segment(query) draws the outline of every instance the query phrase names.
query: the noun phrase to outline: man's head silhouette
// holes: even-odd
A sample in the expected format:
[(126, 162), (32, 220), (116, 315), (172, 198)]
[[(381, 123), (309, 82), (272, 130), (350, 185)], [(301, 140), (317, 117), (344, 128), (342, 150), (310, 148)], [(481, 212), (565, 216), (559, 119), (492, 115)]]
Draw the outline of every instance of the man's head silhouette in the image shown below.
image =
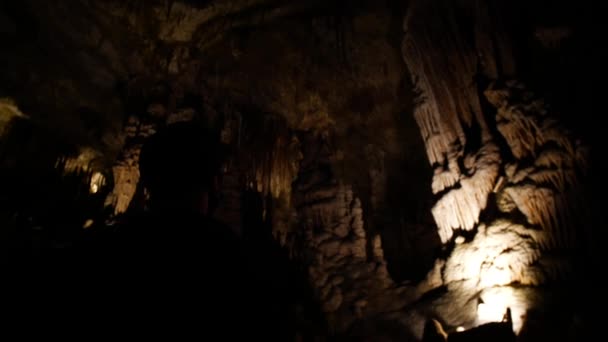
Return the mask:
[(143, 184), (150, 194), (150, 206), (153, 211), (186, 212), (201, 214), (207, 214), (209, 209), (209, 202), (215, 191), (215, 183), (220, 167), (220, 145), (209, 135), (207, 130), (195, 123), (176, 123), (166, 127), (151, 137), (145, 142), (140, 155), (140, 173)]

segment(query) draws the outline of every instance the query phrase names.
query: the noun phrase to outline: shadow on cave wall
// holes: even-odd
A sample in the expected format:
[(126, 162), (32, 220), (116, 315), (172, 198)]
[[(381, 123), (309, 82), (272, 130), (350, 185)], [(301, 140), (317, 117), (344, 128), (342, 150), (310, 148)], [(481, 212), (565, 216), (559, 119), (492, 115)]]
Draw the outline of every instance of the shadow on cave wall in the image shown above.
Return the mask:
[[(407, 72), (399, 84), (399, 97), (395, 108), (396, 112), (392, 114), (398, 133), (394, 142), (399, 149), (386, 155), (384, 162), (385, 172), (385, 192), (382, 201), (383, 205), (375, 211), (369, 210), (368, 196), (363, 196), (362, 202), (368, 206), (367, 217), (368, 228), (380, 234), (389, 273), (396, 282), (407, 281), (418, 281), (425, 277), (441, 250), (441, 244), (434, 219), (430, 213), (435, 199), (431, 191), (432, 169), (427, 159), (425, 147), (420, 133), (413, 128), (417, 127), (412, 114), (414, 106), (415, 90)], [(370, 191), (360, 185), (360, 191)]]
[[(410, 175), (419, 173), (411, 171), (412, 166), (408, 161), (398, 160), (393, 162), (396, 166), (391, 169), (388, 176), (387, 195), (388, 208), (384, 225), (380, 230), (388, 270), (394, 280), (398, 282), (407, 280), (418, 281), (425, 277), (428, 272), (432, 267), (441, 247), (441, 243), (430, 211), (432, 204), (432, 196), (422, 190), (428, 187), (428, 181), (421, 175), (417, 177), (409, 176), (404, 178), (404, 174)], [(410, 153), (414, 153), (413, 149)]]

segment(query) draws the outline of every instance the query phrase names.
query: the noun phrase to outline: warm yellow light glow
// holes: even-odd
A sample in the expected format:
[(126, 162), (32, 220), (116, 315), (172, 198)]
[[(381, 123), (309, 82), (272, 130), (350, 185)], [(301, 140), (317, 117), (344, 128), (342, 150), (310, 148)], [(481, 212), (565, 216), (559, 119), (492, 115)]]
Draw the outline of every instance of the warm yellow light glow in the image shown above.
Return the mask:
[(504, 303), (496, 304), (497, 303), (492, 304), (480, 303), (477, 309), (478, 320), (484, 323), (493, 322), (501, 322), (506, 311), (506, 307), (505, 307)]
[(501, 285), (510, 284), (512, 281), (511, 272), (508, 266), (504, 267), (494, 264), (493, 264), (484, 271), (482, 276), (480, 280), (480, 285), (485, 287), (486, 286)]
[(465, 331), (465, 328), (461, 326), (457, 327), (456, 330), (457, 332), (461, 332)]
[(516, 290), (511, 287), (500, 287), (486, 290), (481, 296), (481, 301), (477, 308), (477, 325), (493, 322), (500, 322), (505, 321), (507, 310), (511, 309), (511, 316), (514, 332), (518, 334), (523, 324), (522, 318), (526, 311), (528, 306), (526, 298), (517, 294)]
[(539, 251), (533, 239), (529, 237), (529, 229), (524, 226), (501, 220), (497, 220), (490, 225), (479, 225), (477, 234), (472, 241), (456, 244), (453, 251), (448, 260), (444, 275), (447, 282), (458, 281), (472, 281), (479, 290), (500, 286), (505, 286), (513, 283), (528, 284), (537, 284), (536, 274), (529, 271), (529, 267), (538, 259)]

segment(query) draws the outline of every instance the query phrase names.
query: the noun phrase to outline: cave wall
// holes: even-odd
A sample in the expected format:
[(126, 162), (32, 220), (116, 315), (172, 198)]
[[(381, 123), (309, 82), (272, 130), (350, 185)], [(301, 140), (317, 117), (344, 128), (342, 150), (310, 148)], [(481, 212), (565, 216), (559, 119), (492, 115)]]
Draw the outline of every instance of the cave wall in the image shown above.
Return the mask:
[[(386, 268), (400, 281), (414, 275), (420, 279), (431, 266), (437, 237), (427, 210), (431, 200), (423, 189), (430, 179), (424, 170), (422, 142), (410, 116), (413, 96), (398, 48), (401, 13), (393, 13), (382, 4), (367, 3), (361, 8), (345, 7), (339, 4), (274, 7), (270, 2), (233, 2), (231, 6), (194, 7), (181, 1), (169, 6), (160, 2), (147, 5), (137, 2), (80, 2), (70, 5), (31, 1), (3, 8), (20, 25), (11, 35), (12, 53), (2, 53), (3, 60), (21, 72), (4, 71), (2, 94), (14, 98), (20, 108), (29, 114), (33, 123), (65, 137), (67, 145), (75, 147), (73, 154), (58, 150), (57, 155), (88, 169), (89, 164), (81, 151), (91, 151), (100, 156), (94, 168), (111, 180), (105, 203), (113, 217), (144, 208), (145, 193), (138, 185), (138, 157), (142, 141), (163, 126), (179, 120), (204, 120), (233, 150), (223, 178), (223, 197), (216, 214), (238, 230), (242, 190), (248, 186), (274, 197), (275, 207), (284, 206), (285, 218), (275, 220), (275, 235), (286, 246), (301, 246), (291, 254), (342, 253), (333, 247), (317, 247), (317, 238), (301, 241), (302, 221), (307, 222), (313, 211), (302, 208), (294, 213), (291, 183), (300, 177), (299, 162), (302, 146), (301, 135), (326, 136), (332, 181), (344, 184), (333, 189), (346, 204), (331, 205), (325, 212), (340, 208), (357, 220), (358, 252), (353, 255), (345, 244), (343, 251), (347, 261), (332, 267), (317, 264), (314, 279), (318, 299), (333, 316), (334, 331), (344, 331), (359, 317), (370, 316), (383, 310), (381, 290), (393, 283)], [(381, 302), (359, 295), (368, 285), (375, 288)], [(345, 285), (324, 282), (324, 277), (346, 277)], [(362, 276), (350, 276), (354, 269), (361, 269)], [(342, 293), (345, 299), (337, 301), (334, 293)], [(413, 176), (402, 178), (404, 170)], [(328, 232), (337, 228), (328, 223)], [(424, 264), (412, 261), (425, 258)], [(400, 189), (409, 188), (405, 196)]]
[[(396, 47), (400, 39), (397, 31), (403, 16), (382, 4), (367, 4), (361, 8), (310, 5), (289, 7), (273, 13), (271, 5), (235, 2), (233, 6), (191, 9), (190, 4), (178, 2), (168, 7), (158, 4), (80, 2), (72, 6), (34, 2), (6, 7), (7, 12), (24, 22), (13, 34), (14, 52), (3, 54), (5, 61), (29, 77), (19, 77), (6, 70), (4, 92), (16, 100), (36, 121), (65, 136), (70, 144), (90, 148), (103, 156), (100, 168), (114, 183), (105, 203), (117, 215), (125, 213), (138, 195), (137, 155), (143, 138), (168, 123), (200, 117), (216, 122), (216, 129), (225, 131), (226, 125), (240, 117), (242, 125), (256, 127), (259, 112), (283, 117), (291, 131), (327, 131), (331, 136), (337, 172), (361, 194), (363, 207), (369, 212), (368, 229), (378, 231), (387, 243), (387, 258), (395, 261), (389, 268), (398, 279), (405, 279), (413, 269), (422, 278), (432, 261), (426, 250), (438, 245), (433, 230), (424, 228), (433, 222), (426, 210), (430, 204), (430, 196), (419, 202), (429, 176), (421, 170), (422, 148), (419, 136), (411, 124), (411, 105), (410, 82)], [(289, 185), (295, 175), (292, 171), (277, 181)], [(425, 267), (413, 262), (417, 255), (427, 259)], [(420, 176), (400, 177), (403, 169)], [(408, 187), (412, 195), (403, 196), (398, 189)], [(289, 15), (303, 11), (306, 15), (295, 18)], [(61, 20), (79, 15), (80, 20)], [(28, 64), (21, 58), (17, 55), (27, 55)], [(360, 167), (362, 160), (371, 170)], [(59, 65), (49, 70), (43, 65)], [(233, 219), (235, 214), (220, 213)], [(30, 37), (29, 43), (19, 37)], [(58, 60), (69, 60), (69, 65)]]
[(589, 235), (590, 222), (581, 206), (583, 188), (580, 183), (588, 169), (588, 148), (562, 125), (546, 103), (514, 78), (519, 76), (510, 27), (502, 24), (492, 13), (505, 12), (491, 4), (475, 2), (420, 1), (413, 3), (406, 19), (403, 55), (420, 93), (420, 102), (414, 114), (424, 139), (429, 161), (434, 170), (432, 189), (437, 198), (432, 211), (442, 241), (449, 253), (442, 268), (442, 281), (448, 292), (434, 303), (432, 311), (449, 326), (469, 326), (484, 322), (481, 304), (476, 304), (479, 297), (487, 305), (510, 307), (515, 317), (514, 327), (519, 333), (527, 313), (542, 305), (542, 295), (498, 295), (500, 305), (483, 293), (489, 289), (517, 284), (516, 292), (529, 285), (534, 286), (580, 277), (581, 264), (574, 264), (587, 246), (584, 237)]

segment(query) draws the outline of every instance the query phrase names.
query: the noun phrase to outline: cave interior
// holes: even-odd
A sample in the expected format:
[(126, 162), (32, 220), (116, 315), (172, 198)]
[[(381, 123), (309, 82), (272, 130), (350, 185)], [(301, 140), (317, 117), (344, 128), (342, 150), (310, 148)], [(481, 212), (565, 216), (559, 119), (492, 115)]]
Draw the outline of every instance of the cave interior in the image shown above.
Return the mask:
[[(127, 265), (134, 275), (139, 267), (125, 259), (137, 254), (156, 262), (151, 271), (176, 283), (192, 281), (193, 292), (208, 292), (207, 285), (228, 271), (218, 259), (232, 259), (220, 233), (208, 233), (204, 223), (191, 235), (174, 235), (187, 211), (178, 197), (195, 188), (205, 173), (196, 168), (213, 167), (214, 175), (205, 195), (205, 217), (218, 223), (243, 245), (252, 277), (234, 281), (255, 301), (254, 310), (230, 308), (227, 329), (217, 331), (243, 330), (256, 337), (254, 317), (272, 309), (258, 338), (286, 341), (409, 341), (536, 340), (582, 341), (601, 327), (594, 313), (599, 304), (606, 205), (603, 110), (606, 61), (605, 8), (593, 1), (365, 0), (85, 0), (63, 1), (22, 0), (0, 2), (0, 238), (0, 249), (6, 284), (33, 300), (3, 307), (3, 315), (46, 337), (90, 324), (49, 320), (61, 310), (40, 307), (50, 296), (58, 309), (75, 296), (83, 301), (111, 288), (129, 288), (136, 277), (119, 276), (116, 281), (73, 282), (79, 276), (117, 277), (101, 270), (106, 265)], [(146, 143), (177, 126), (192, 128), (208, 145), (205, 155), (179, 136), (170, 142), (155, 169), (169, 185), (160, 202), (175, 209), (168, 220), (137, 221), (155, 211), (154, 193), (143, 179), (142, 163)], [(127, 254), (92, 255), (89, 243), (127, 235)], [(173, 313), (150, 305), (167, 295), (161, 286), (136, 312), (151, 310), (169, 327)], [(209, 339), (211, 319), (195, 320), (196, 312), (176, 322)], [(78, 308), (79, 315), (98, 313), (103, 305), (93, 301)], [(110, 314), (118, 324), (124, 301), (118, 301)], [(166, 259), (160, 250), (172, 250), (183, 258)], [(155, 331), (152, 319), (136, 329)], [(72, 265), (77, 258), (79, 269), (67, 271), (60, 263)], [(26, 284), (17, 280), (25, 274), (35, 278)], [(184, 280), (180, 271), (204, 280)], [(182, 255), (181, 248), (205, 253)], [(43, 323), (31, 317), (47, 312)], [(43, 330), (44, 321), (56, 328)], [(158, 266), (171, 259), (172, 267)], [(224, 316), (209, 309), (206, 315)], [(85, 336), (98, 337), (90, 328)], [(136, 225), (134, 234), (122, 234)]]

